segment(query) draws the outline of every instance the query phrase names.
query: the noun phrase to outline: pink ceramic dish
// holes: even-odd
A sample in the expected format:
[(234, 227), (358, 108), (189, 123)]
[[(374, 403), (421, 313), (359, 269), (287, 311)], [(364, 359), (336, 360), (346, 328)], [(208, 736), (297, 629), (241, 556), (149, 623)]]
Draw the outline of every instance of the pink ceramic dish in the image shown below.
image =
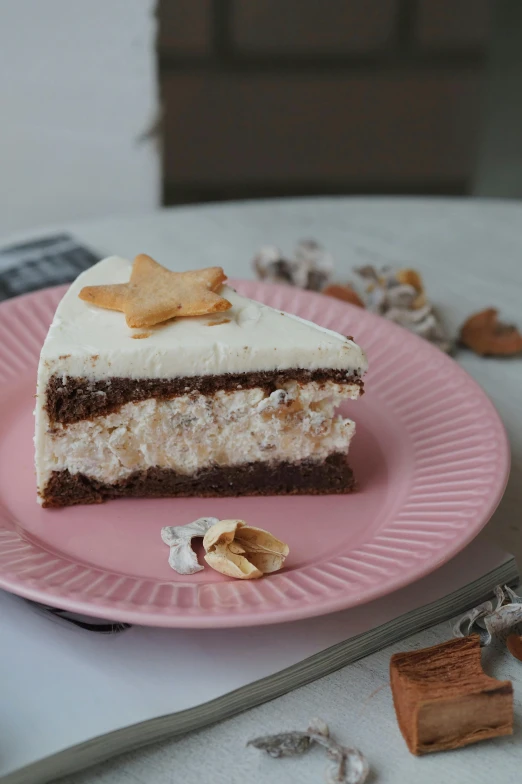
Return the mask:
[[(365, 602), (419, 579), (448, 560), (472, 540), (489, 519), (503, 493), (509, 470), (509, 451), (505, 432), (495, 409), (478, 385), (452, 360), (426, 342), (372, 314), (336, 300), (290, 288), (243, 281), (236, 284), (241, 293), (351, 336), (367, 350), (370, 364), (364, 397), (344, 410), (357, 421), (357, 433), (349, 456), (361, 488), (355, 495), (339, 496), (199, 499), (117, 500), (102, 505), (43, 510), (36, 503), (33, 464), (33, 400), (39, 350), (64, 287), (41, 291), (0, 305), (0, 587), (22, 596), (69, 610), (138, 624), (171, 627), (227, 627), (282, 622), (335, 611)], [(270, 530), (291, 546), (284, 571), (256, 581), (233, 581), (207, 568), (191, 577), (178, 575), (167, 565), (168, 549), (159, 538), (162, 525), (182, 525), (202, 516), (239, 518)]]

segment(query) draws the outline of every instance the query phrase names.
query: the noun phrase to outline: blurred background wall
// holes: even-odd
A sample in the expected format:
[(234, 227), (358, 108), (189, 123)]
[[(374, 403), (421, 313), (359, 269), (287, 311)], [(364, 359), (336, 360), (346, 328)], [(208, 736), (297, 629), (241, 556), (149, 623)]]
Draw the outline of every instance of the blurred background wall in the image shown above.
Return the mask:
[(522, 0), (0, 0), (0, 230), (1, 234), (72, 220), (142, 212), (160, 205), (225, 199), (318, 194), (436, 194), (522, 197)]
[(142, 139), (158, 112), (158, 93), (155, 42), (156, 33), (155, 0), (0, 0), (0, 230), (4, 235), (18, 230), (78, 219), (153, 209), (160, 201), (160, 168), (157, 147), (151, 139)]
[(481, 121), (488, 47), (491, 33), (491, 3), (486, 0), (159, 0), (159, 65), (164, 113), (164, 198), (167, 203), (227, 198), (326, 193), (392, 193), (465, 194), (471, 192)]

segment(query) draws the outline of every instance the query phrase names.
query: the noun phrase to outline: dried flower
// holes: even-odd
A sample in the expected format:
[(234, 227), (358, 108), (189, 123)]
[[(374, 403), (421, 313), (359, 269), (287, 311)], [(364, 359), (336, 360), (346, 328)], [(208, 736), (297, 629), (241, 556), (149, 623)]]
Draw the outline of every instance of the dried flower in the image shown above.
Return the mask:
[(326, 749), (328, 756), (334, 763), (326, 770), (326, 781), (332, 784), (364, 784), (369, 772), (369, 765), (363, 754), (356, 749), (342, 746), (331, 737), (328, 726), (322, 719), (315, 719), (308, 728), (306, 732), (294, 731), (259, 737), (252, 740), (246, 744), (264, 751), (274, 758), (299, 756), (307, 752), (314, 745), (319, 745)]
[(303, 287), (310, 290), (319, 291), (323, 289), (330, 279), (334, 269), (334, 263), (333, 258), (329, 252), (321, 245), (316, 241), (312, 239), (306, 239), (298, 242), (294, 254), (295, 263), (300, 271), (301, 279), (305, 282)]
[(498, 311), (492, 307), (469, 317), (462, 326), (460, 332), (460, 339), (461, 343), (476, 353), (483, 356), (512, 356), (522, 352), (522, 336), (514, 326), (504, 324), (498, 321)]
[(287, 258), (276, 246), (263, 246), (253, 259), (253, 266), (258, 277), (276, 283), (285, 283), (305, 289), (319, 291), (326, 285), (330, 278), (333, 270), (333, 260), (330, 254), (318, 243), (314, 240), (300, 240), (297, 245), (293, 257)]
[(263, 246), (252, 261), (258, 277), (272, 282), (289, 284), (300, 288), (318, 291), (328, 295), (368, 309), (400, 325), (432, 343), (446, 353), (452, 353), (453, 343), (446, 334), (436, 310), (428, 300), (420, 274), (412, 268), (394, 269), (367, 265), (354, 270), (366, 284), (366, 291), (362, 298), (353, 285), (331, 283), (334, 268), (333, 257), (315, 240), (302, 240), (297, 244), (293, 257), (285, 257), (279, 249), (273, 246)]
[(274, 758), (298, 756), (309, 750), (312, 744), (309, 734), (297, 731), (295, 732), (284, 732), (276, 735), (262, 736), (247, 742), (247, 744), (264, 751), (270, 756)]
[(464, 637), (471, 634), (479, 634), (481, 647), (491, 644), (494, 635), (506, 636), (517, 624), (522, 623), (522, 597), (518, 596), (509, 586), (497, 586), (494, 591), (495, 595), (495, 600), (485, 602), (463, 615), (455, 625), (453, 631), (455, 637)]
[(262, 529), (247, 525), (243, 520), (222, 520), (215, 523), (206, 533), (203, 540), (203, 545), (206, 553), (205, 560), (214, 569), (226, 575), (240, 579), (253, 579), (278, 570), (282, 567), (289, 550), (288, 545), (275, 538), (272, 534)]
[(427, 302), (423, 281), (419, 273), (413, 269), (400, 269), (394, 274), (399, 284), (410, 286), (416, 292), (416, 296), (411, 303), (412, 309), (417, 309), (425, 306)]
[(380, 315), (400, 325), (431, 342), (448, 354), (452, 349), (452, 344), (446, 335), (433, 305), (427, 300), (421, 277), (415, 270), (409, 269), (394, 270), (385, 267), (379, 270), (372, 266), (368, 265), (355, 270), (367, 285), (367, 308)]
[(217, 518), (209, 517), (206, 518), (201, 518), (183, 526), (169, 526), (161, 528), (161, 537), (165, 544), (170, 545), (170, 552), (168, 561), (171, 568), (181, 574), (193, 574), (204, 569), (198, 562), (197, 557), (191, 546), (192, 537), (203, 537), (208, 530), (214, 525), (220, 521)]
[(295, 263), (285, 258), (280, 250), (274, 246), (262, 246), (254, 258), (252, 263), (255, 271), (260, 279), (265, 279), (275, 283), (283, 283), (293, 285), (297, 285), (295, 280), (296, 274)]

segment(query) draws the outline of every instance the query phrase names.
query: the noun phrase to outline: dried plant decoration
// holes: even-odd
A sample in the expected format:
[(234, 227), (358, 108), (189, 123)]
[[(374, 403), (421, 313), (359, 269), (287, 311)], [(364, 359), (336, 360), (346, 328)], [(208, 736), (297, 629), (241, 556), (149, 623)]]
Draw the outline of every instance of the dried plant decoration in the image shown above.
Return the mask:
[(368, 309), (404, 327), (434, 344), (446, 353), (450, 353), (453, 347), (452, 343), (446, 335), (441, 322), (433, 306), (427, 298), (421, 277), (417, 271), (412, 269), (393, 270), (389, 268), (378, 269), (370, 265), (356, 269), (357, 274), (362, 278), (366, 285), (366, 305)]
[(369, 766), (365, 757), (359, 750), (342, 746), (332, 737), (327, 724), (322, 719), (315, 719), (305, 732), (297, 731), (282, 732), (278, 734), (258, 737), (248, 742), (247, 746), (252, 746), (265, 752), (274, 758), (299, 756), (307, 752), (315, 745), (323, 747), (332, 761), (326, 772), (326, 783), (331, 784), (364, 784), (369, 774)]
[(161, 539), (170, 547), (169, 564), (177, 573), (191, 575), (205, 568), (199, 564), (196, 554), (192, 548), (192, 538), (203, 537), (203, 545), (206, 553), (205, 559), (209, 566), (225, 575), (240, 579), (254, 579), (281, 569), (290, 548), (266, 530), (250, 526), (242, 520), (222, 520), (212, 517), (204, 517), (183, 526), (170, 526), (161, 528)]
[(211, 527), (206, 533), (203, 540), (203, 545), (206, 553), (205, 560), (213, 569), (225, 575), (239, 579), (254, 579), (281, 569), (289, 552), (288, 545), (279, 540), (266, 530), (250, 526), (242, 520), (222, 520)]
[(508, 586), (497, 586), (494, 591), (495, 598), (481, 604), (467, 612), (458, 620), (453, 629), (455, 639), (424, 649), (395, 654), (390, 660), (390, 675), (393, 699), (399, 727), (411, 752), (417, 754), (461, 747), (482, 740), (512, 733), (513, 725), (513, 690), (510, 681), (499, 681), (489, 677), (482, 671), (480, 648), (491, 644), (495, 635), (505, 640), (512, 655), (522, 661), (522, 634), (513, 632), (522, 624), (522, 599)]
[(330, 284), (323, 289), (322, 293), (327, 296), (342, 300), (358, 307), (364, 308), (365, 304), (357, 292), (351, 285)]
[(494, 600), (484, 602), (466, 613), (458, 620), (453, 629), (453, 634), (457, 637), (465, 637), (472, 634), (478, 635), (481, 646), (486, 646), (491, 644), (493, 636), (498, 635), (504, 638), (518, 625), (522, 623), (522, 597), (517, 595), (508, 585), (503, 587), (497, 586), (494, 591), (495, 595)]
[(302, 276), (306, 282), (305, 287), (310, 290), (317, 291), (323, 290), (330, 280), (334, 270), (334, 263), (333, 258), (329, 252), (319, 243), (315, 240), (311, 239), (303, 239), (297, 243), (294, 253), (295, 262), (302, 271)]
[(192, 539), (196, 537), (204, 537), (205, 533), (214, 525), (219, 522), (218, 518), (208, 517), (200, 518), (184, 526), (169, 526), (161, 528), (161, 538), (170, 548), (169, 558), (168, 562), (172, 569), (180, 574), (189, 575), (201, 571), (204, 567), (198, 563), (197, 556), (191, 545)]
[(459, 639), (454, 639), (428, 648), (397, 653), (390, 658), (390, 679), (395, 710), (399, 727), (411, 753), (416, 755), (462, 747), (485, 739), (511, 734), (513, 730), (513, 689), (510, 681), (499, 681), (486, 675), (482, 670), (479, 639), (475, 634)]
[(253, 259), (253, 268), (260, 279), (275, 283), (283, 283), (314, 291), (321, 291), (324, 287), (330, 281), (334, 266), (332, 256), (318, 243), (310, 238), (298, 242), (292, 257), (285, 257), (278, 247), (268, 245), (261, 248)]
[(498, 320), (498, 311), (493, 308), (488, 308), (469, 317), (462, 326), (460, 332), (460, 342), (475, 353), (482, 356), (511, 356), (522, 353), (522, 336), (515, 326), (504, 324)]
[(302, 240), (298, 244), (292, 257), (287, 257), (275, 246), (263, 246), (253, 259), (253, 267), (258, 277), (263, 280), (291, 285), (304, 289), (319, 291), (327, 295), (370, 310), (394, 322), (434, 344), (446, 353), (452, 353), (454, 343), (447, 336), (437, 311), (428, 299), (421, 276), (416, 269), (380, 267), (370, 264), (354, 270), (362, 281), (359, 286), (345, 281), (341, 282), (334, 280), (334, 259), (316, 240)]

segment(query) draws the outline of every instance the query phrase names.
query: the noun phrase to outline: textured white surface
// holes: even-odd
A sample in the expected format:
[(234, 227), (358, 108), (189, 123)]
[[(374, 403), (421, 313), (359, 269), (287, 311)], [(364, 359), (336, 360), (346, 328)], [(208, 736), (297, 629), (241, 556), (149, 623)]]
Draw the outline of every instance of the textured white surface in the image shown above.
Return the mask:
[(1, 168), (0, 189), (0, 232), (15, 231), (59, 220), (92, 218), (96, 216), (151, 210), (158, 204), (160, 188), (159, 153), (153, 140), (139, 141), (154, 121), (158, 108), (156, 73), (154, 0), (3, 0), (0, 4), (0, 101), (2, 120), (0, 127)]
[[(441, 309), (449, 328), (455, 330), (469, 313), (495, 304), (507, 321), (519, 321), (522, 286), (522, 204), (445, 199), (374, 199), (296, 200), (186, 208), (130, 220), (114, 220), (66, 227), (105, 253), (115, 252), (130, 256), (144, 250), (162, 261), (176, 248), (190, 267), (222, 264), (231, 276), (250, 277), (249, 259), (262, 244), (275, 243), (287, 251), (303, 236), (314, 236), (334, 253), (340, 278), (349, 278), (351, 267), (368, 261), (413, 266), (423, 273), (430, 297)], [(451, 624), (444, 624), (422, 633), (284, 697), (211, 728), (175, 741), (135, 752), (64, 780), (69, 784), (168, 784), (179, 781), (190, 784), (206, 781), (227, 784), (246, 781), (313, 784), (324, 779), (325, 758), (315, 751), (299, 760), (273, 760), (243, 746), (253, 736), (282, 729), (304, 727), (312, 716), (321, 715), (340, 739), (358, 746), (367, 754), (374, 771), (374, 784), (402, 784), (417, 781), (428, 784), (518, 780), (522, 764), (521, 727), (522, 668), (508, 654), (488, 650), (485, 669), (499, 678), (512, 678), (515, 690), (516, 735), (451, 752), (418, 759), (409, 755), (396, 725), (388, 683), (389, 656), (395, 651), (432, 645), (451, 636)], [(485, 360), (463, 351), (457, 359), (491, 396), (506, 425), (513, 450), (513, 470), (505, 497), (488, 528), (490, 535), (521, 558), (522, 552), (520, 513), (522, 506), (522, 417), (520, 413), (520, 390), (522, 383), (522, 360)]]
[(173, 741), (159, 744), (111, 760), (88, 771), (63, 779), (63, 784), (184, 784), (245, 784), (322, 784), (327, 763), (325, 754), (315, 749), (301, 758), (275, 760), (244, 744), (253, 737), (286, 729), (304, 729), (312, 718), (318, 716), (324, 719), (340, 742), (357, 747), (367, 755), (372, 771), (367, 784), (485, 784), (490, 781), (506, 784), (519, 781), (522, 757), (520, 718), (522, 711), (520, 663), (503, 650), (487, 651), (485, 668), (489, 675), (513, 680), (517, 726), (513, 736), (485, 742), (459, 750), (417, 758), (409, 754), (396, 723), (388, 680), (389, 659), (394, 652), (414, 649), (438, 643), (451, 637), (451, 622), (432, 628), (276, 700), (209, 728)]

